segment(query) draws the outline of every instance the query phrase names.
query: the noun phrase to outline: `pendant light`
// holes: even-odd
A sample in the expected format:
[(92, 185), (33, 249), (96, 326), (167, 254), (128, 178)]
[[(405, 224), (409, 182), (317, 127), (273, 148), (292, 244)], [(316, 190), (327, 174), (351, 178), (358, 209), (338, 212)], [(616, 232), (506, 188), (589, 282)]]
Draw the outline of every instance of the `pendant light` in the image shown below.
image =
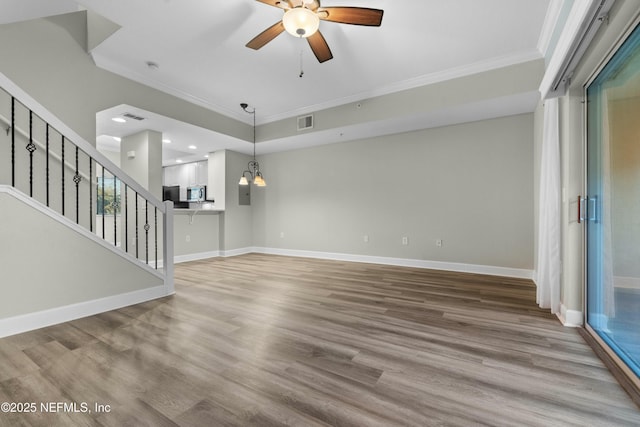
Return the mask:
[(238, 184), (244, 186), (249, 185), (249, 181), (253, 181), (254, 185), (260, 187), (264, 187), (267, 185), (261, 172), (259, 164), (256, 159), (255, 151), (256, 143), (256, 127), (255, 108), (251, 111), (247, 109), (249, 104), (241, 102), (240, 107), (246, 112), (253, 115), (253, 160), (249, 161), (247, 169), (243, 172)]

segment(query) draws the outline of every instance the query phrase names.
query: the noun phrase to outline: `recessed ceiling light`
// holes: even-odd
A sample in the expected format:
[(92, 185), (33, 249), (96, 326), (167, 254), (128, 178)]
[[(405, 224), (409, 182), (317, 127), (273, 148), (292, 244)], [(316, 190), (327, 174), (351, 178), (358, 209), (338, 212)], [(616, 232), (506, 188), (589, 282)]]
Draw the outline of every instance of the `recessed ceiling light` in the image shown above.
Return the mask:
[(179, 159), (178, 160), (177, 158), (176, 163), (183, 163), (183, 160)]
[(207, 154), (203, 156), (205, 157), (203, 158), (209, 158), (209, 155)]
[(167, 143), (171, 143), (171, 140), (169, 139), (163, 139), (163, 142), (169, 144)]
[(198, 149), (197, 148), (197, 146), (193, 145), (189, 145), (188, 148), (192, 150)]
[(113, 136), (112, 138), (118, 142), (121, 142), (121, 138), (119, 137)]
[(124, 123), (127, 121), (123, 118), (119, 117), (116, 117), (112, 118), (112, 121), (119, 123)]

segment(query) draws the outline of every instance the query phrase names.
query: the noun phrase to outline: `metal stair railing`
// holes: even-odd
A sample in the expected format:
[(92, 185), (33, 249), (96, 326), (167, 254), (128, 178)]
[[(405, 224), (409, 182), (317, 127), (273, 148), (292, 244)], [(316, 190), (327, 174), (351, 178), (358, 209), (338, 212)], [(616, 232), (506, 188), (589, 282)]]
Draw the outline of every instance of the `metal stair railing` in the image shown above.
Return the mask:
[(147, 269), (163, 277), (165, 283), (173, 292), (173, 208), (171, 202), (163, 202), (130, 177), (94, 147), (83, 139), (4, 76), (0, 75), (0, 139), (0, 183), (11, 186), (100, 237), (124, 256), (134, 258)]

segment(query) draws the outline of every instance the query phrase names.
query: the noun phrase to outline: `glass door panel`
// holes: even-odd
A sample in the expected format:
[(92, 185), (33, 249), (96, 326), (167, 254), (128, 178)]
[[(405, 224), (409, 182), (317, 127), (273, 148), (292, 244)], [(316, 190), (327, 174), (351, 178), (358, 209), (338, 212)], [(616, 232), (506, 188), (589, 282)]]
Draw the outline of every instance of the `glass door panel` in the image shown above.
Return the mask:
[(640, 377), (640, 28), (636, 29), (630, 36), (587, 89), (587, 195), (582, 203), (586, 224), (587, 262), (587, 322), (636, 374)]

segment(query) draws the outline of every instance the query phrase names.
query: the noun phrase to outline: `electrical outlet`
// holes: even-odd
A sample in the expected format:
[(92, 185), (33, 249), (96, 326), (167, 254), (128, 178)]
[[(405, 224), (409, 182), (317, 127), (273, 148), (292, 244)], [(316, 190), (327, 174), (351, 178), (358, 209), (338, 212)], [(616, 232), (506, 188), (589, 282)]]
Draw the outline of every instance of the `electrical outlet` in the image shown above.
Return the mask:
[(368, 235), (364, 235), (363, 237), (363, 241), (366, 243), (370, 242), (369, 241), (369, 237)]
[(442, 239), (437, 239), (436, 242), (436, 246), (438, 247), (442, 247), (443, 243)]
[(402, 245), (408, 245), (408, 237), (404, 236), (403, 238), (402, 236)]
[(191, 240), (191, 239), (190, 235), (186, 235), (186, 242), (190, 242)]
[(282, 230), (280, 233), (280, 238), (284, 238), (284, 233)]

